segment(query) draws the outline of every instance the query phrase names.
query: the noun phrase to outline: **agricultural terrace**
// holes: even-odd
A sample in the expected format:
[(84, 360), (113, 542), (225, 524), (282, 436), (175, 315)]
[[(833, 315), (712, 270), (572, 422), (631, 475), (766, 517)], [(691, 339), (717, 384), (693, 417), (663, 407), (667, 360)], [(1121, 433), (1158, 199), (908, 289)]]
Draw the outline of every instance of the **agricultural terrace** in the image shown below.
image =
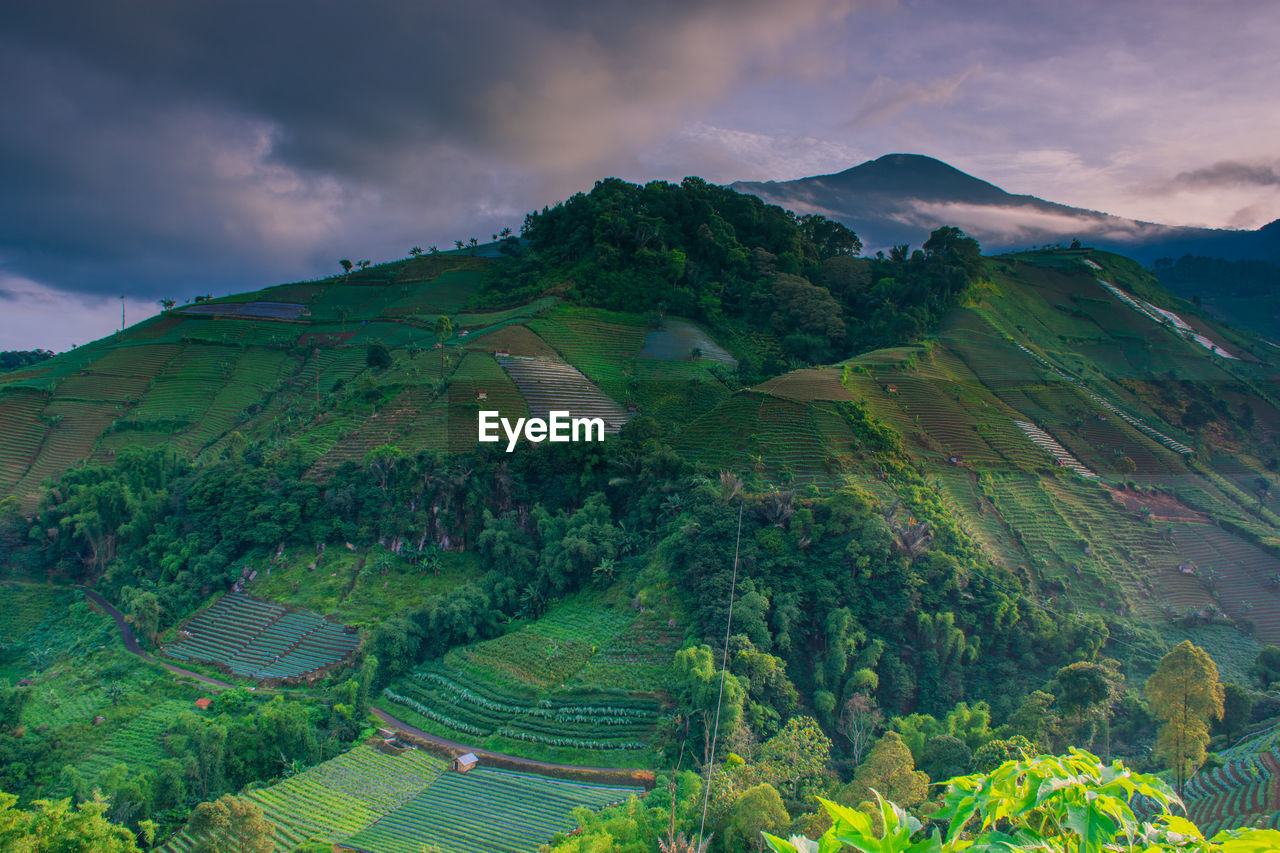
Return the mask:
[(736, 368), (738, 362), (731, 354), (717, 343), (703, 330), (689, 321), (667, 318), (660, 329), (652, 329), (647, 333), (638, 358), (645, 359), (688, 361), (708, 359)]
[(1188, 816), (1209, 837), (1221, 830), (1248, 826), (1280, 829), (1280, 753), (1273, 750), (1261, 754), (1232, 759), (1222, 766), (1198, 773), (1188, 782), (1184, 796)]
[(561, 762), (610, 766), (640, 766), (648, 763), (652, 736), (660, 720), (669, 664), (684, 635), (671, 617), (652, 610), (638, 615), (584, 602), (562, 605), (548, 617), (499, 638), (450, 651), (438, 662), (427, 663), (386, 689), (379, 703), (391, 714), (433, 734), (494, 750)]
[(527, 403), (530, 416), (546, 418), (551, 410), (569, 410), (571, 417), (603, 418), (606, 432), (617, 433), (630, 417), (629, 413), (606, 395), (574, 366), (562, 361), (518, 357), (498, 356), (498, 362), (511, 378)]
[(628, 379), (634, 362), (644, 346), (646, 330), (635, 315), (609, 312), (596, 309), (562, 306), (529, 322), (528, 326), (560, 354), (563, 359), (576, 367), (606, 395), (616, 400), (627, 401)]
[[(271, 786), (248, 791), (242, 798), (260, 807), (274, 830), (275, 851), (287, 851), (307, 842), (334, 843), (355, 833), (407, 802), (438, 778), (445, 768), (445, 761), (421, 750), (409, 749), (399, 755), (385, 754), (369, 744), (362, 744), (337, 757)], [(169, 853), (187, 853), (197, 841), (183, 832), (162, 848)]]
[[(1258, 642), (1270, 644), (1280, 643), (1280, 594), (1275, 585), (1275, 579), (1280, 577), (1280, 560), (1252, 544), (1215, 525), (1203, 524), (1171, 524), (1177, 555), (1184, 572), (1194, 576), (1200, 586), (1208, 588), (1225, 611), (1233, 617), (1251, 622)], [(1166, 599), (1175, 612), (1182, 614), (1194, 607), (1195, 602), (1170, 597)]]
[(76, 763), (76, 768), (85, 780), (92, 781), (121, 763), (134, 770), (152, 767), (168, 756), (163, 747), (162, 741), (165, 731), (180, 713), (192, 711), (193, 707), (190, 701), (169, 700), (153, 706), (128, 720), (120, 727), (112, 731), (93, 751)]
[(308, 611), (294, 610), (259, 601), (242, 594), (230, 593), (185, 623), (178, 631), (180, 639), (162, 648), (165, 655), (180, 660), (197, 660), (219, 665), (233, 674), (256, 679), (295, 679), (305, 677), (348, 660), (360, 641), (354, 631)]
[(755, 391), (739, 391), (708, 413), (692, 422), (680, 435), (678, 447), (683, 453), (710, 466), (732, 468), (756, 463), (772, 481), (788, 484), (812, 484), (830, 487), (840, 484), (844, 470), (856, 467), (857, 444), (853, 433), (836, 404), (823, 401), (804, 403)]
[(466, 773), (446, 772), (414, 798), (337, 846), (342, 849), (374, 853), (419, 853), (426, 846), (434, 845), (449, 853), (526, 853), (560, 833), (572, 828), (575, 809), (601, 809), (642, 793), (640, 788), (600, 786), (560, 780), (480, 766)]

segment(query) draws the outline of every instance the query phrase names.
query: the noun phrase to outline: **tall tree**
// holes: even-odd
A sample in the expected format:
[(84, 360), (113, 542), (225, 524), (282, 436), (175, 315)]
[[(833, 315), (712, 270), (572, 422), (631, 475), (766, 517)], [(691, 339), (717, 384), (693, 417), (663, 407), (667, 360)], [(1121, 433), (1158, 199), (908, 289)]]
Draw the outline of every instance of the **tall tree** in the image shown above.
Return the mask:
[(1217, 666), (1206, 652), (1188, 641), (1184, 641), (1163, 658), (1159, 666), (1146, 685), (1146, 692), (1153, 712), (1164, 721), (1157, 740), (1156, 751), (1175, 773), (1178, 792), (1182, 793), (1187, 777), (1204, 762), (1209, 736), (1209, 721), (1223, 718), (1224, 688), (1219, 682)]
[(441, 382), (444, 380), (445, 366), (445, 359), (444, 342), (453, 335), (453, 329), (452, 322), (448, 316), (444, 315), (439, 315), (434, 325), (433, 333), (436, 337), (441, 350), (440, 374)]

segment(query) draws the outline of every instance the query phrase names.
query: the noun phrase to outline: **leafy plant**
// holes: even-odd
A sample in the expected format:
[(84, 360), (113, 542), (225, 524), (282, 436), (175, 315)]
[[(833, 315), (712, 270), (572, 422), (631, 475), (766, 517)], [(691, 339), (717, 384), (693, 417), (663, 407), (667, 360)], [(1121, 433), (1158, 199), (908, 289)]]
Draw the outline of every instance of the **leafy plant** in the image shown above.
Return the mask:
[[(1074, 748), (1069, 755), (1007, 762), (989, 774), (965, 776), (951, 780), (935, 819), (946, 822), (946, 832), (923, 833), (921, 821), (878, 794), (875, 809), (881, 829), (866, 812), (821, 799), (833, 826), (817, 841), (795, 836), (789, 841), (765, 834), (766, 843), (777, 853), (826, 853), (849, 849), (870, 853), (946, 853), (1026, 850), (1059, 853), (1100, 853), (1123, 850), (1149, 852), (1181, 850), (1209, 853), (1252, 853), (1280, 849), (1280, 831), (1253, 829), (1228, 830), (1207, 841), (1193, 822), (1172, 813), (1171, 807), (1183, 805), (1168, 784), (1156, 777), (1130, 771), (1117, 761), (1107, 765), (1094, 755)], [(1140, 799), (1144, 812), (1155, 811), (1153, 818), (1140, 817), (1133, 807)]]

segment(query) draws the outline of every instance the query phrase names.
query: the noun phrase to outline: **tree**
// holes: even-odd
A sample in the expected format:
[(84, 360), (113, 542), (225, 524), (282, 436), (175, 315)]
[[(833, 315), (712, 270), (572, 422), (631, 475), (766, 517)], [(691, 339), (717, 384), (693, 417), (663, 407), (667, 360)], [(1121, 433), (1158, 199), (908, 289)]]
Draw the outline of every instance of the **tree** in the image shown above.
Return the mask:
[(1209, 736), (1209, 721), (1221, 719), (1223, 715), (1224, 689), (1218, 680), (1218, 669), (1209, 655), (1189, 641), (1183, 641), (1163, 658), (1155, 673), (1147, 681), (1146, 692), (1153, 713), (1165, 722), (1159, 733), (1155, 751), (1175, 773), (1178, 792), (1182, 791), (1190, 774), (1204, 762)]
[(163, 310), (167, 311), (173, 309), (176, 303), (175, 299), (167, 297), (159, 300)]
[[(140, 853), (133, 832), (108, 820), (105, 815), (110, 803), (99, 794), (72, 809), (70, 798), (57, 801), (36, 800), (31, 811), (15, 808), (18, 797), (0, 791), (0, 849), (17, 853), (61, 853), (65, 851), (91, 851), (95, 853)], [(144, 820), (148, 845), (154, 840), (155, 824)]]
[(1264, 691), (1269, 689), (1273, 683), (1280, 681), (1280, 647), (1270, 645), (1262, 647), (1259, 652), (1249, 673), (1256, 681), (1258, 686)]
[(1223, 713), (1220, 723), (1214, 728), (1227, 737), (1228, 741), (1236, 740), (1250, 721), (1254, 705), (1254, 701), (1248, 690), (1239, 685), (1231, 683), (1223, 683), (1224, 692)]
[(803, 785), (822, 779), (830, 757), (832, 745), (815, 720), (805, 715), (791, 718), (779, 732), (763, 744), (760, 751), (760, 763), (769, 765), (773, 776), (779, 780), (791, 783), (790, 799), (800, 799)]
[(409, 254), (413, 257), (418, 257), (423, 253), (423, 249), (418, 246), (414, 246), (409, 250)]
[(952, 735), (942, 735), (931, 738), (925, 743), (920, 770), (932, 780), (942, 781), (968, 774), (972, 769), (974, 754), (962, 740)]
[(265, 820), (261, 808), (252, 802), (229, 795), (224, 795), (216, 801), (198, 804), (187, 825), (187, 835), (197, 840), (192, 849), (198, 853), (270, 853), (274, 848), (273, 826)]
[(386, 346), (380, 343), (374, 343), (367, 346), (366, 357), (366, 366), (372, 369), (380, 371), (385, 369), (391, 366), (393, 362), (389, 351)]
[(1095, 729), (1092, 723), (1092, 717), (1100, 713), (1105, 723), (1109, 713), (1109, 705), (1117, 696), (1116, 681), (1119, 675), (1116, 671), (1100, 664), (1087, 661), (1078, 661), (1058, 670), (1057, 679), (1059, 690), (1058, 701), (1064, 712), (1075, 715), (1078, 737), (1083, 730), (1086, 717), (1091, 719), (1088, 738), (1079, 745), (1092, 746)]
[(990, 741), (977, 750), (973, 756), (972, 769), (978, 773), (989, 773), (1009, 761), (1026, 761), (1036, 756), (1038, 751), (1035, 745), (1023, 735), (1015, 735), (1007, 739), (997, 739)]
[(716, 727), (716, 707), (720, 707), (719, 730), (726, 734), (735, 730), (742, 719), (746, 692), (739, 678), (728, 672), (723, 674), (724, 682), (723, 699), (719, 698), (721, 671), (717, 669), (712, 651), (708, 645), (680, 649), (675, 656), (674, 675), (678, 713), (683, 719), (687, 737), (695, 740), (700, 731), (702, 738), (702, 760), (705, 765), (713, 759), (713, 737)]
[(441, 348), (441, 355), (440, 378), (442, 383), (444, 381), (445, 361), (445, 356), (443, 344), (447, 340), (453, 336), (453, 327), (452, 322), (448, 316), (444, 315), (439, 315), (436, 320), (433, 328), (433, 332)]
[(883, 716), (874, 699), (864, 692), (855, 692), (844, 702), (836, 728), (849, 742), (850, 757), (855, 765), (861, 762), (882, 720)]
[(344, 258), (338, 261), (343, 270), (348, 280), (353, 267), (352, 261)]
[(159, 601), (155, 593), (147, 591), (138, 591), (126, 586), (121, 592), (125, 607), (126, 620), (131, 624), (136, 634), (139, 634), (154, 646), (159, 627), (160, 615)]
[(765, 844), (762, 832), (777, 829), (788, 824), (790, 818), (776, 789), (766, 783), (747, 789), (736, 801), (731, 809), (724, 837), (726, 849), (736, 851), (763, 850)]
[(865, 761), (856, 768), (852, 781), (840, 790), (838, 798), (842, 803), (857, 807), (874, 800), (877, 794), (899, 803), (909, 808), (919, 805), (926, 797), (930, 780), (926, 774), (915, 769), (914, 761), (910, 751), (897, 733), (892, 731), (885, 734), (871, 749)]

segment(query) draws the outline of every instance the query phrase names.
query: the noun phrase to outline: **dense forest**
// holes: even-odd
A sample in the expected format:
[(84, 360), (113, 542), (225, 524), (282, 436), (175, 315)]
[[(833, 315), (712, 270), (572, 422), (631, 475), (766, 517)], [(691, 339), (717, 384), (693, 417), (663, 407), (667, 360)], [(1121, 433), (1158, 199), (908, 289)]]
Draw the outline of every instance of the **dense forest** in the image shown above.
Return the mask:
[(801, 216), (694, 177), (675, 185), (658, 181), (641, 186), (614, 179), (598, 182), (590, 193), (579, 193), (560, 205), (527, 215), (520, 240), (511, 236), (503, 244), (509, 260), (491, 267), (488, 291), (493, 302), (510, 305), (546, 292), (565, 295), (578, 302), (614, 310), (695, 317), (729, 337), (753, 338), (763, 355), (743, 365), (744, 381), (756, 381), (799, 363), (829, 362), (871, 349), (914, 340), (931, 329), (981, 271), (980, 245), (954, 227), (939, 228), (918, 251), (899, 245), (887, 257), (859, 258), (862, 242), (847, 227), (815, 214)]
[(0, 371), (14, 370), (34, 365), (53, 357), (54, 353), (48, 350), (39, 349), (27, 351), (0, 351)]

